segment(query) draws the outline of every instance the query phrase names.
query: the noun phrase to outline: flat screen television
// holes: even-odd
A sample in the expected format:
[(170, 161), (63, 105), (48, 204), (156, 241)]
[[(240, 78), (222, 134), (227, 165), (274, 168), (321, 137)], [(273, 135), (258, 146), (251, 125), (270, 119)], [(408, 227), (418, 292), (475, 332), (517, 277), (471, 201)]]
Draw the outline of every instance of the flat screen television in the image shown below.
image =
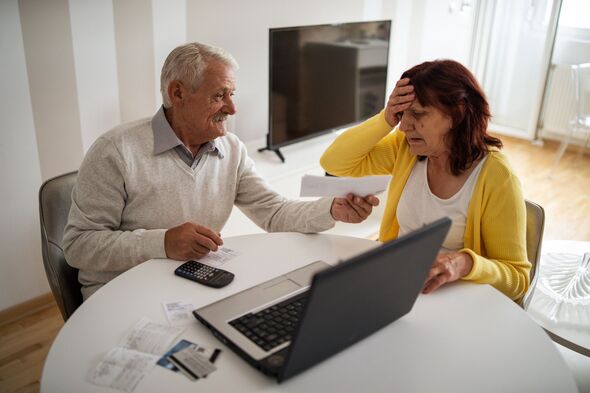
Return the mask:
[(385, 101), (391, 20), (278, 28), (270, 28), (269, 33), (269, 128), (266, 147), (259, 149), (275, 151), (284, 163), (284, 158), (280, 151), (280, 147), (320, 135), (335, 129), (360, 122), (376, 114), (383, 108)]

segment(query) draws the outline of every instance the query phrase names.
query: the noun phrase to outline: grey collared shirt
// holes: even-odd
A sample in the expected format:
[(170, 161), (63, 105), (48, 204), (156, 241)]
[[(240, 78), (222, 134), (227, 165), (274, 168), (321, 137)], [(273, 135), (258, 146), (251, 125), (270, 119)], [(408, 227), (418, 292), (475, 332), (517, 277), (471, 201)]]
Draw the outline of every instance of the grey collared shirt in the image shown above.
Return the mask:
[(208, 153), (216, 156), (220, 159), (224, 158), (223, 146), (216, 140), (210, 141), (202, 145), (196, 155), (193, 157), (192, 153), (182, 142), (176, 135), (167, 120), (164, 112), (164, 108), (161, 107), (152, 119), (151, 123), (153, 131), (154, 141), (154, 155), (160, 154), (173, 148), (184, 163), (193, 169), (197, 166), (203, 155)]

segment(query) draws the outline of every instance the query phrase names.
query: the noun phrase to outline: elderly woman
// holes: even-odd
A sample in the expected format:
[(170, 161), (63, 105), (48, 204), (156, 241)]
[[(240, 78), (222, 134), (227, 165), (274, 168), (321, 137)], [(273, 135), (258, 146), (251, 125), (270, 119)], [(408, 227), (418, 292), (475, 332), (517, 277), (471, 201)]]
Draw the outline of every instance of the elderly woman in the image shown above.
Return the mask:
[(519, 181), (501, 152), (502, 142), (486, 132), (490, 115), (488, 103), (474, 76), (462, 64), (449, 60), (440, 60), (420, 64), (406, 71), (396, 85), (384, 110), (377, 115), (340, 135), (321, 157), (321, 164), (328, 173), (339, 176), (393, 175), (379, 237), (384, 242), (405, 234), (443, 216), (452, 218), (452, 226), (424, 284), (423, 293), (430, 293), (445, 284), (459, 279), (490, 284), (514, 300), (520, 299), (528, 289), (530, 264), (527, 260), (525, 231), (526, 211)]

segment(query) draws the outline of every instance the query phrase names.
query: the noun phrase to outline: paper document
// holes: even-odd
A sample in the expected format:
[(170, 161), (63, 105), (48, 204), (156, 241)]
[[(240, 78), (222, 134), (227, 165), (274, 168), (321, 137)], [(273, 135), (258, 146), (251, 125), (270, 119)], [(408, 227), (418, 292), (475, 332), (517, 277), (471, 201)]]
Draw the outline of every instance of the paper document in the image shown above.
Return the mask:
[(155, 323), (146, 318), (142, 318), (135, 326), (131, 332), (120, 342), (120, 346), (142, 352), (158, 355), (162, 355), (172, 344), (176, 337), (185, 329), (181, 327), (172, 327)]
[(127, 392), (133, 392), (139, 383), (157, 362), (162, 354), (166, 352), (176, 338), (185, 329), (180, 327), (172, 327), (155, 323), (144, 317), (134, 327), (122, 340), (119, 347), (113, 348), (106, 354), (95, 368), (91, 370), (87, 376), (87, 381), (98, 386), (105, 386)]
[(300, 197), (344, 197), (350, 193), (363, 197), (377, 194), (386, 190), (391, 179), (391, 175), (377, 176), (370, 176), (357, 178), (324, 176), (305, 175), (302, 177)]
[(196, 307), (192, 303), (179, 301), (174, 302), (163, 303), (164, 308), (168, 321), (171, 326), (177, 326), (186, 325), (194, 323), (194, 318), (192, 312)]
[(117, 347), (108, 352), (96, 368), (92, 370), (87, 377), (87, 380), (93, 384), (100, 386), (104, 386), (127, 392), (133, 392), (134, 390), (149, 370), (153, 368), (158, 360), (158, 356), (137, 351), (125, 348)]
[(217, 252), (210, 252), (205, 256), (199, 259), (198, 261), (211, 266), (218, 267), (222, 265), (228, 261), (239, 255), (240, 253), (227, 247), (223, 246), (218, 248)]

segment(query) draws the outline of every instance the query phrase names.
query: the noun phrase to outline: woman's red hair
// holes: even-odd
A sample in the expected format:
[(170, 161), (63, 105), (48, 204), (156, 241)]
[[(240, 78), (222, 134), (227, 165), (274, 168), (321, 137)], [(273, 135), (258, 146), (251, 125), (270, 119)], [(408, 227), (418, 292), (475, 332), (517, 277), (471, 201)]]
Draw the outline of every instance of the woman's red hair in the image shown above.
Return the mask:
[(452, 118), (452, 127), (448, 135), (448, 143), (450, 147), (450, 168), (452, 173), (457, 176), (472, 165), (477, 160), (481, 158), (489, 151), (491, 147), (502, 148), (502, 143), (500, 139), (493, 137), (487, 133), (487, 127), (491, 116), (488, 103), (484, 93), (472, 73), (464, 66), (454, 60), (435, 60), (417, 65), (403, 73), (401, 78), (409, 78), (416, 97), (422, 106), (434, 106)]

